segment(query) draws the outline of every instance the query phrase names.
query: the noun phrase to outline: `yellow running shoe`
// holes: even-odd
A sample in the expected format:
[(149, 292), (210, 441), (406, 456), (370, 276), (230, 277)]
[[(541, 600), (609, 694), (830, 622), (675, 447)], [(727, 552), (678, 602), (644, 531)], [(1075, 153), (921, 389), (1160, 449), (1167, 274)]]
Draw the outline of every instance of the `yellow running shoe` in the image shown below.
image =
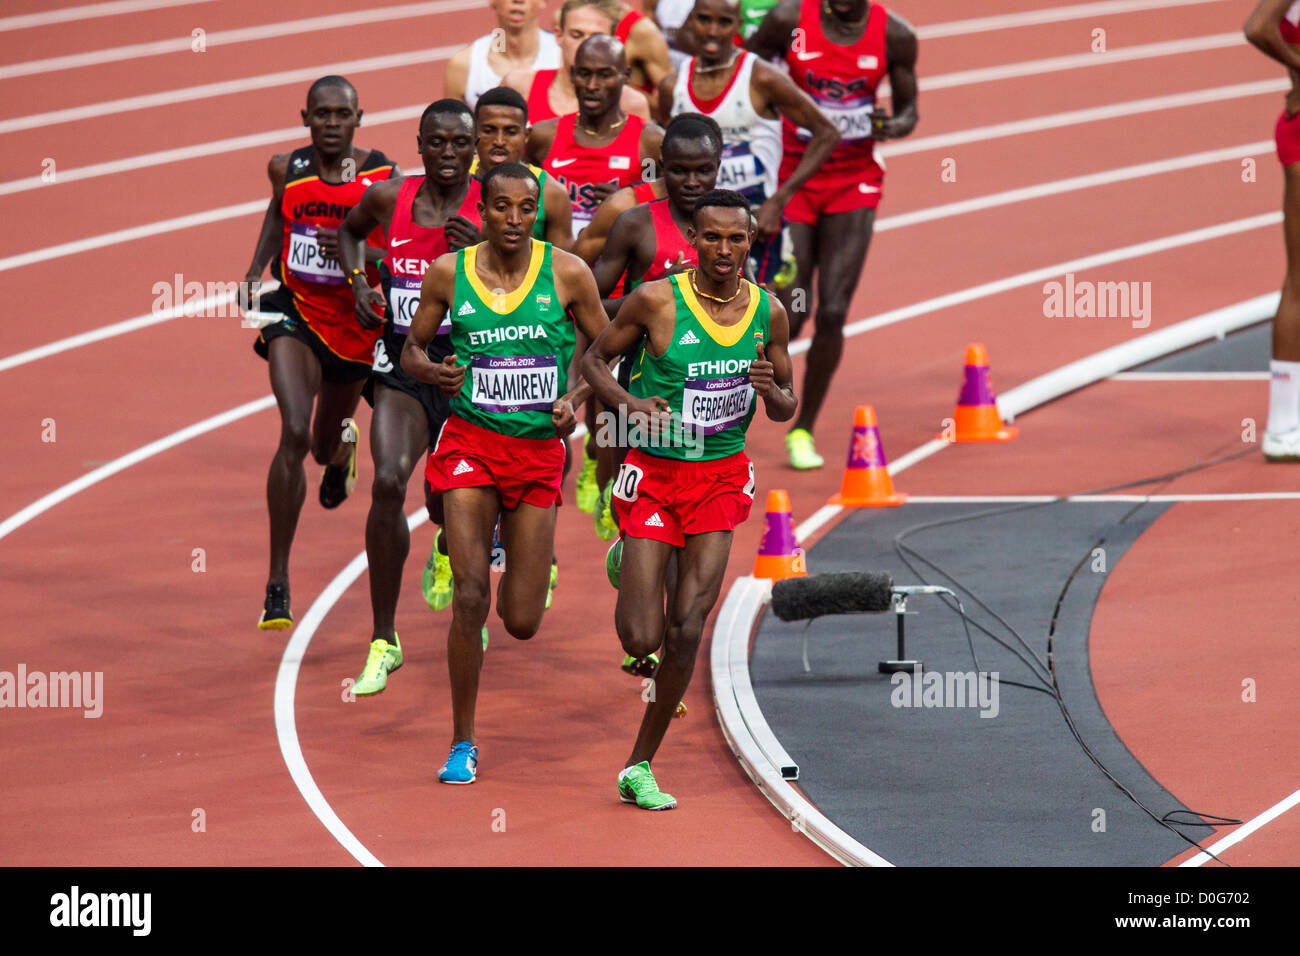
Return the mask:
[(597, 465), (596, 460), (588, 456), (585, 438), (582, 444), (582, 468), (575, 485), (575, 498), (578, 509), (585, 513), (592, 513), (595, 509), (597, 501), (600, 495), (600, 489), (596, 479)]
[(553, 559), (550, 572), (547, 595), (544, 608), (548, 609), (552, 606), (553, 592), (558, 584), (558, 567), (557, 562)]
[(612, 493), (614, 481), (611, 480), (600, 493), (600, 497), (595, 510), (594, 520), (596, 535), (603, 541), (611, 541), (619, 536), (619, 526), (612, 505)]
[(824, 464), (824, 459), (816, 453), (811, 433), (804, 429), (795, 429), (787, 434), (785, 441), (790, 465), (794, 468), (800, 470), (807, 470), (821, 468)]
[(376, 639), (371, 642), (368, 657), (361, 673), (352, 689), (355, 696), (373, 695), (385, 690), (388, 674), (402, 667), (403, 657), (398, 637), (395, 631), (392, 643), (382, 639)]
[(437, 545), (442, 540), (443, 530), (439, 528), (422, 576), (422, 589), (425, 600), (429, 608), (435, 611), (447, 608), (452, 603), (452, 574), (449, 556), (442, 554)]

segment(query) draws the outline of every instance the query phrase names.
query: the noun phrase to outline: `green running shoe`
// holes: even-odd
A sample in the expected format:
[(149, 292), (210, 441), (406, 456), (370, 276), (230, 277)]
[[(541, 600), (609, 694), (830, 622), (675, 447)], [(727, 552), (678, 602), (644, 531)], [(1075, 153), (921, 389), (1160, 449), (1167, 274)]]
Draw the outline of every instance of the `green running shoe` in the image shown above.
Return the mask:
[(596, 460), (588, 456), (585, 439), (582, 444), (582, 468), (575, 485), (575, 498), (578, 509), (585, 513), (593, 513), (600, 495), (600, 489), (596, 479), (597, 465)]
[(621, 578), (621, 564), (623, 549), (623, 540), (621, 536), (608, 550), (606, 558), (606, 568), (607, 576), (612, 586), (618, 590)]
[(368, 656), (363, 670), (352, 688), (353, 695), (360, 696), (378, 694), (385, 689), (388, 675), (401, 667), (403, 662), (403, 657), (398, 636), (394, 631), (393, 644), (383, 639), (376, 639), (371, 642)]
[(489, 634), (487, 626), (484, 625), (481, 632), (482, 646), (483, 651), (486, 651), (489, 643)]
[(619, 535), (619, 527), (612, 503), (613, 480), (611, 480), (601, 492), (594, 514), (594, 520), (596, 535), (603, 541), (611, 541)]
[(790, 464), (794, 468), (800, 470), (807, 470), (821, 468), (824, 464), (824, 459), (816, 453), (811, 433), (804, 429), (795, 429), (788, 433), (785, 441)]
[(626, 654), (621, 665), (622, 670), (631, 675), (647, 678), (652, 678), (659, 663), (659, 659), (656, 654), (652, 653), (642, 658), (638, 658)]
[(618, 786), (620, 800), (625, 803), (635, 803), (639, 808), (649, 810), (666, 810), (675, 808), (677, 804), (675, 798), (668, 794), (661, 792), (650, 769), (648, 762), (643, 761), (633, 767), (627, 768), (619, 775)]
[(426, 604), (433, 610), (438, 611), (450, 606), (452, 599), (452, 574), (449, 556), (442, 554), (437, 547), (444, 532), (439, 528), (422, 577), (422, 588)]

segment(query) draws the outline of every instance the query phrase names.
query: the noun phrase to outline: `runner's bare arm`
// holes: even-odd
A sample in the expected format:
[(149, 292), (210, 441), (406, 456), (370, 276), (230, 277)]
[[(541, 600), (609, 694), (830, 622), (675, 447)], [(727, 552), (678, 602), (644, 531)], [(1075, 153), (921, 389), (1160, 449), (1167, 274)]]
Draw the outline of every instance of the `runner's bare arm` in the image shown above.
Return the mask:
[(798, 28), (801, 0), (782, 0), (767, 13), (756, 32), (745, 43), (745, 48), (766, 60), (782, 60), (790, 48), (795, 29)]
[(464, 378), (464, 367), (456, 365), (456, 354), (448, 355), (440, 365), (429, 360), (426, 350), (435, 336), (453, 297), (457, 254), (450, 253), (439, 257), (427, 271), (421, 285), (420, 301), (412, 320), (400, 360), (403, 370), (416, 380), (439, 387), (446, 395), (453, 396), (460, 391)]
[(267, 174), (272, 186), (272, 195), (264, 217), (252, 260), (245, 276), (245, 282), (251, 285), (259, 282), (262, 274), (281, 249), (284, 226), (281, 205), (290, 154), (278, 154), (272, 156), (268, 164)]
[(658, 83), (656, 100), (654, 104), (654, 120), (662, 125), (666, 125), (670, 120), (674, 99), (674, 93), (678, 78), (677, 72), (670, 72)]
[(509, 72), (503, 77), (500, 85), (514, 89), (527, 100), (535, 71), (524, 69), (518, 69)]
[(552, 119), (543, 121), (534, 125), (529, 128), (525, 149), (525, 162), (538, 166), (542, 166), (553, 144), (558, 121)]
[(548, 175), (543, 193), (543, 205), (546, 217), (546, 241), (558, 248), (570, 252), (574, 244), (572, 233), (572, 207), (569, 202), (566, 190), (552, 177)]
[(910, 134), (916, 126), (919, 116), (917, 109), (917, 79), (915, 70), (918, 54), (918, 44), (916, 36), (910, 25), (895, 13), (889, 12), (886, 28), (886, 59), (890, 79), (892, 115), (881, 115), (883, 111), (876, 112), (874, 120), (874, 136), (877, 140), (901, 138)]
[(337, 239), (340, 263), (353, 295), (357, 320), (363, 328), (372, 329), (382, 326), (384, 320), (380, 311), (385, 303), (382, 294), (368, 285), (364, 272), (367, 251), (366, 238), (378, 227), (389, 228), (401, 180), (389, 179), (372, 184), (365, 190), (360, 201), (348, 213), (338, 230)]
[(466, 46), (451, 57), (447, 65), (444, 75), (444, 97), (464, 100), (472, 51), (472, 46)]
[(642, 20), (635, 24), (629, 34), (628, 41), (628, 57), (637, 61), (648, 81), (647, 86), (656, 87), (665, 75), (672, 72), (671, 60), (666, 40), (654, 20)]
[[(593, 343), (609, 324), (601, 303), (595, 280), (585, 262), (572, 254), (558, 250), (552, 252), (552, 265), (561, 285), (562, 304), (571, 313), (579, 337)], [(556, 413), (560, 415), (559, 401), (568, 402), (570, 413), (587, 400), (592, 390), (590, 384), (580, 375), (579, 379), (571, 384), (571, 388), (557, 403)]]
[(650, 122), (643, 128), (640, 139), (639, 149), (642, 162), (641, 171), (643, 181), (661, 177), (661, 151), (664, 129), (656, 123)]
[(620, 108), (629, 115), (636, 115), (648, 120), (652, 119), (650, 104), (645, 94), (629, 85), (623, 88), (620, 99)]
[(1292, 70), (1300, 72), (1300, 52), (1283, 40), (1278, 25), (1293, 0), (1261, 0), (1242, 28), (1246, 38), (1249, 42), (1268, 56)]
[[(634, 347), (644, 333), (649, 337), (647, 348), (658, 346), (658, 354), (662, 354), (671, 335), (670, 325), (675, 314), (672, 292), (665, 283), (651, 283), (638, 287), (629, 294), (617, 318), (607, 326), (583, 356), (582, 370), (584, 379), (589, 382), (596, 396), (609, 408), (626, 407), (632, 412), (654, 415), (670, 412), (667, 401), (658, 395), (638, 400), (621, 387), (610, 371), (611, 363)], [(665, 326), (660, 331), (658, 344), (652, 326)]]
[(632, 187), (623, 187), (599, 205), (592, 220), (580, 233), (571, 251), (587, 262), (589, 266), (594, 266), (604, 247), (609, 233), (618, 217), (625, 211), (636, 205), (635, 192)]
[(812, 138), (801, 160), (789, 178), (757, 211), (758, 239), (765, 240), (780, 232), (782, 225), (782, 212), (812, 175), (825, 164), (841, 138), (838, 129), (817, 107), (810, 97), (796, 86), (787, 74), (764, 62), (758, 62), (754, 66), (753, 80), (765, 105), (795, 124), (811, 131)]
[(762, 292), (768, 296), (771, 307), (769, 339), (766, 345), (760, 341), (756, 342), (756, 358), (749, 368), (750, 380), (756, 391), (763, 399), (768, 417), (775, 421), (787, 421), (795, 415), (798, 404), (792, 385), (792, 368), (788, 348), (789, 331), (787, 314), (775, 296)]
[(653, 238), (653, 228), (645, 211), (648, 207), (636, 206), (618, 217), (594, 267), (593, 272), (606, 312), (611, 319), (616, 317), (626, 297), (610, 297), (620, 278), (626, 273), (629, 279), (639, 281), (646, 271), (646, 264), (638, 254), (640, 242), (648, 234)]

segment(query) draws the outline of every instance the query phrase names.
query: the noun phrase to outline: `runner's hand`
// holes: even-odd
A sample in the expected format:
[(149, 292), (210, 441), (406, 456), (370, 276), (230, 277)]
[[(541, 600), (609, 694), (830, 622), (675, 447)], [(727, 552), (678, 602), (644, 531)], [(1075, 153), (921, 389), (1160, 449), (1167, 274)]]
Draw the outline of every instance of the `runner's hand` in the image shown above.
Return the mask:
[(656, 395), (647, 398), (635, 399), (628, 405), (627, 419), (629, 432), (639, 432), (646, 441), (653, 443), (659, 440), (669, 427), (671, 412), (668, 401), (660, 396)]
[(240, 291), (240, 306), (244, 312), (260, 310), (259, 302), (262, 293), (260, 277), (246, 276), (243, 282), (243, 287)]
[(760, 340), (757, 344), (756, 352), (757, 358), (749, 365), (749, 374), (750, 382), (759, 396), (766, 397), (775, 392), (774, 379), (774, 365), (766, 360), (763, 344)]
[(783, 224), (782, 219), (782, 207), (775, 196), (766, 200), (760, 207), (757, 213), (757, 220), (755, 242), (767, 241), (781, 232)]
[(454, 396), (460, 393), (463, 385), (465, 372), (464, 367), (456, 365), (456, 355), (452, 354), (445, 357), (442, 363), (433, 369), (437, 380), (433, 383), (449, 396)]
[(695, 266), (685, 262), (683, 253), (679, 252), (671, 265), (665, 272), (665, 276), (669, 276), (695, 268)]
[(597, 182), (591, 184), (591, 191), (596, 200), (597, 204), (603, 203), (608, 198), (620, 189), (617, 183), (605, 182)]
[(577, 424), (575, 411), (571, 403), (568, 399), (561, 397), (554, 402), (552, 412), (552, 420), (558, 438), (565, 439), (573, 432)]
[(323, 256), (327, 259), (338, 261), (339, 257), (339, 249), (337, 237), (337, 230), (319, 227), (317, 235), (317, 242)]
[(384, 323), (383, 309), (385, 304), (382, 294), (364, 283), (352, 286), (355, 303), (355, 312), (358, 322), (362, 328), (369, 330), (382, 327)]
[(477, 244), (483, 241), (480, 230), (464, 216), (454, 215), (448, 219), (445, 225), (445, 232), (450, 248), (455, 251)]
[(885, 140), (895, 137), (895, 121), (888, 112), (878, 107), (872, 113), (872, 124), (873, 138), (877, 140)]

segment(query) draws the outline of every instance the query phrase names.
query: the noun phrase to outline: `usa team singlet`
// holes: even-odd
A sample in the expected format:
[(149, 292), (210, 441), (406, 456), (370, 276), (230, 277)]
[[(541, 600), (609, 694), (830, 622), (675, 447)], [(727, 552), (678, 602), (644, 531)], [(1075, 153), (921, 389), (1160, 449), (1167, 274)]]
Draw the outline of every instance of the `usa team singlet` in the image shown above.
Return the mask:
[(635, 114), (628, 114), (625, 123), (611, 143), (602, 147), (589, 147), (578, 144), (575, 139), (575, 128), (579, 113), (562, 116), (558, 122), (553, 144), (542, 166), (567, 190), (573, 210), (572, 230), (575, 237), (591, 222), (599, 203), (591, 188), (597, 182), (606, 182), (620, 188), (632, 185), (641, 178), (640, 138), (646, 121)]

